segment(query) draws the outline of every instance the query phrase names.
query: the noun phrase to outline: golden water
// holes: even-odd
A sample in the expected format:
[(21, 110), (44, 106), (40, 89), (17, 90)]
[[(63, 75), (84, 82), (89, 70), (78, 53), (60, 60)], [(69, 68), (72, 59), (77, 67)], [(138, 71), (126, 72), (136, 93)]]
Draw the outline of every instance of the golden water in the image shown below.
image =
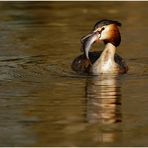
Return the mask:
[[(147, 99), (148, 77), (148, 51), (147, 47), (148, 23), (147, 15), (148, 11), (148, 2), (0, 2), (0, 146), (148, 146), (147, 135), (148, 137), (148, 103)], [(122, 42), (117, 51), (127, 62), (129, 66), (129, 70), (128, 74), (117, 76), (113, 76), (89, 77), (77, 74), (71, 70), (70, 66), (74, 58), (80, 54), (80, 38), (88, 33), (96, 22), (102, 18), (113, 19), (122, 22), (121, 32), (122, 38)]]

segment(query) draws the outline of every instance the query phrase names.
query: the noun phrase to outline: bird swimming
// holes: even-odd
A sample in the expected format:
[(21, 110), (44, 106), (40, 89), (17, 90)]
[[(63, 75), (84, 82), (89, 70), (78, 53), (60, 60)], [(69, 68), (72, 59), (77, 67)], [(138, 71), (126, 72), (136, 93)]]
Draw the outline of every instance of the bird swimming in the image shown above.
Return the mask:
[[(74, 59), (71, 66), (73, 70), (79, 73), (88, 73), (93, 75), (106, 74), (104, 73), (121, 74), (125, 73), (128, 71), (128, 67), (126, 63), (123, 58), (119, 55), (115, 53), (117, 48), (120, 44), (121, 40), (121, 36), (119, 30), (120, 25), (121, 27), (121, 23), (117, 21), (104, 19), (99, 21), (94, 25), (94, 26), (92, 31), (90, 33), (83, 37), (81, 39), (82, 46), (81, 51), (83, 51), (83, 54), (80, 55)], [(90, 52), (91, 47), (94, 42), (102, 42), (100, 41), (104, 42), (105, 47), (104, 48), (102, 51), (96, 51)]]

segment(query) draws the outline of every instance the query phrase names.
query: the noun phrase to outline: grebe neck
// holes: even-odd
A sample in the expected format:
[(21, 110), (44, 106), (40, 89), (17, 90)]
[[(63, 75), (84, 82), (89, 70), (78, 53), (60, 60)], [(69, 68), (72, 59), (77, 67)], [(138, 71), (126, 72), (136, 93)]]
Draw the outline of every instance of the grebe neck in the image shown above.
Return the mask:
[(116, 64), (114, 60), (115, 50), (116, 52), (116, 46), (112, 45), (114, 44), (108, 43), (104, 45), (106, 46), (105, 47), (99, 59), (97, 59), (97, 60), (93, 65), (91, 69), (91, 71), (93, 74), (104, 73), (113, 73), (115, 72)]
[(113, 44), (109, 43), (108, 42), (105, 46), (105, 47), (100, 57), (100, 60), (103, 62), (107, 62), (109, 60), (113, 60), (114, 62), (114, 57), (116, 49), (116, 48)]

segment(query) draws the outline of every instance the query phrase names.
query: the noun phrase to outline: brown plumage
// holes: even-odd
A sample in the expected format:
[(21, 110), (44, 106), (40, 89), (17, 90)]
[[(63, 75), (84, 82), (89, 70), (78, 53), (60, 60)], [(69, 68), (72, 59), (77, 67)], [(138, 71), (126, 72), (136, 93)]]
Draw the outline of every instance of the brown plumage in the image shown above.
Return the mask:
[(105, 45), (106, 44), (110, 42), (111, 43), (116, 46), (116, 47), (120, 45), (121, 40), (121, 36), (117, 25), (113, 24), (111, 24), (110, 26), (109, 24), (108, 38), (104, 40)]

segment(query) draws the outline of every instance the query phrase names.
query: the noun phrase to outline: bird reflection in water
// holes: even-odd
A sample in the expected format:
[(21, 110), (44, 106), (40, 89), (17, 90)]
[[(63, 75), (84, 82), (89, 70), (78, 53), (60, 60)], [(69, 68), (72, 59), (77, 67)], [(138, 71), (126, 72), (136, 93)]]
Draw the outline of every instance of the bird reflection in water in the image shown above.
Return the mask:
[(87, 80), (86, 89), (86, 118), (88, 123), (91, 124), (96, 124), (103, 125), (103, 128), (101, 129), (101, 133), (99, 133), (99, 141), (104, 142), (111, 142), (115, 141), (116, 138), (119, 132), (120, 132), (118, 128), (115, 129), (110, 126), (116, 124), (114, 123), (121, 122), (121, 97), (120, 86), (116, 75), (99, 75), (101, 76), (92, 77)]

